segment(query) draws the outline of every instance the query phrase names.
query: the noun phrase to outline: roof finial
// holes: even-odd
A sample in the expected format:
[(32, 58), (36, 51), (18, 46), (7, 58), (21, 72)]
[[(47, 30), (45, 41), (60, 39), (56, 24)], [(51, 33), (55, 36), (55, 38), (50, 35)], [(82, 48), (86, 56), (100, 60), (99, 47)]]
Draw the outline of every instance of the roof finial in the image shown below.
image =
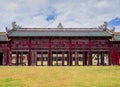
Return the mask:
[(62, 23), (59, 23), (57, 27), (58, 28), (63, 28)]

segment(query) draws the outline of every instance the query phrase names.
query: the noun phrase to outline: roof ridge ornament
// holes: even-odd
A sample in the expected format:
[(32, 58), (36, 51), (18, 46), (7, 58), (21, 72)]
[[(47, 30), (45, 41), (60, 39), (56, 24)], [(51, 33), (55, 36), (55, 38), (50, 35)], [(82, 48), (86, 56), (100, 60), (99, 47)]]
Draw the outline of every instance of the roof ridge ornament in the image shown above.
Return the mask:
[(20, 26), (15, 22), (17, 21), (13, 21), (12, 24), (12, 28), (14, 29), (21, 28), (21, 26)]
[(10, 28), (9, 30), (7, 26), (6, 29), (5, 27), (7, 34), (10, 30)]
[(103, 24), (97, 27), (104, 30), (106, 30), (108, 29), (107, 26), (108, 28), (108, 24), (105, 20), (104, 24)]
[(111, 31), (115, 32), (115, 28), (114, 26), (111, 30)]
[(63, 26), (61, 22), (60, 22), (57, 27), (58, 28), (63, 28)]

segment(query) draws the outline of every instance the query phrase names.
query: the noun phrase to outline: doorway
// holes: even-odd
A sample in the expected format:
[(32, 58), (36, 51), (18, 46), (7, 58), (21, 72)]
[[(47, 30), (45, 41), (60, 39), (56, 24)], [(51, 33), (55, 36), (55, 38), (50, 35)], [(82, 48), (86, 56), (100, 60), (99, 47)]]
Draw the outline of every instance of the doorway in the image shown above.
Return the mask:
[(3, 65), (3, 53), (0, 53), (0, 65)]

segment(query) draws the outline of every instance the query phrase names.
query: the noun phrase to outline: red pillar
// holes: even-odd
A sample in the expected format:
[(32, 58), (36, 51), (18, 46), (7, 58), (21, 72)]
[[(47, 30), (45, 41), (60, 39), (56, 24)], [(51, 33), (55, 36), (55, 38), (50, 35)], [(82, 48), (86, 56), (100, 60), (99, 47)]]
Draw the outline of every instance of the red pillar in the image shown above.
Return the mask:
[(92, 45), (91, 38), (89, 38), (89, 46), (88, 59), (88, 65), (92, 65), (92, 53), (91, 49)]
[(48, 66), (52, 66), (53, 65), (52, 63), (53, 59), (52, 61), (52, 57), (51, 44), (51, 38), (49, 38), (49, 53), (48, 62)]
[(82, 55), (83, 67), (85, 64), (85, 53), (82, 53)]
[(111, 57), (111, 49), (112, 51), (111, 46), (109, 41), (108, 46), (108, 65), (111, 65), (112, 64)]
[(31, 49), (31, 38), (29, 38), (29, 45), (28, 43), (29, 47), (28, 58), (28, 66), (32, 65), (31, 64), (31, 52), (32, 54)]
[(19, 65), (19, 54), (20, 53), (16, 52), (16, 65)]
[(34, 66), (36, 65), (36, 51), (33, 51), (32, 49), (31, 54), (31, 65)]
[(111, 53), (112, 52), (108, 51), (108, 65), (111, 65)]
[(64, 54), (66, 53), (62, 52), (62, 66), (64, 66), (64, 59), (65, 61)]
[(97, 52), (97, 64), (99, 67), (100, 63), (99, 60), (100, 62), (99, 57), (99, 52)]
[(111, 65), (114, 65), (114, 61), (113, 61), (115, 53), (113, 52), (115, 51), (111, 49), (110, 55), (110, 59)]
[(41, 62), (41, 66), (43, 66), (43, 52), (41, 50), (41, 60), (40, 58)]
[(101, 65), (104, 65), (104, 52), (101, 52)]
[(92, 52), (90, 52), (92, 51), (88, 52), (88, 65), (92, 65)]
[(70, 67), (72, 64), (72, 59), (71, 48), (72, 50), (71, 38), (69, 38), (69, 48), (68, 59), (69, 59), (68, 64)]
[(116, 58), (115, 56), (116, 60), (116, 65), (119, 65), (119, 53), (120, 52), (116, 51)]
[(11, 45), (11, 41), (9, 45), (8, 54), (7, 53), (8, 57), (7, 55), (8, 58), (8, 65), (12, 65), (12, 54)]
[(56, 65), (58, 65), (58, 52), (56, 52)]
[(78, 65), (78, 52), (76, 50), (75, 55), (75, 65)]
[(20, 65), (23, 65), (23, 52), (20, 52)]
[(87, 52), (83, 52), (82, 55), (83, 53), (83, 66), (87, 65)]
[(120, 64), (120, 51), (119, 53), (119, 66)]
[(8, 64), (7, 63), (7, 57), (5, 57), (5, 52), (3, 52), (4, 58), (4, 65)]

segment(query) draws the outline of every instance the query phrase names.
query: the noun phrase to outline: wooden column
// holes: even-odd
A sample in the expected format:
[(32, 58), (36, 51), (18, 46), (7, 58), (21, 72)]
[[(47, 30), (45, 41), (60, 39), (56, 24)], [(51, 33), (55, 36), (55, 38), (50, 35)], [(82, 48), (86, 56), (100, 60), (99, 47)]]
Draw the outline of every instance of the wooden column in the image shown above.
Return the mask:
[(112, 64), (111, 55), (111, 49), (112, 51), (111, 46), (109, 41), (108, 46), (108, 64), (111, 65)]
[(104, 52), (101, 52), (101, 65), (104, 65)]
[(97, 63), (98, 67), (100, 63), (99, 60), (100, 62), (99, 57), (99, 52), (97, 52)]
[(31, 64), (31, 51), (29, 51), (28, 56), (28, 66), (32, 65)]
[(120, 51), (119, 53), (119, 66), (120, 64)]
[(69, 61), (68, 65), (71, 66), (72, 64), (72, 60), (71, 49), (72, 49), (71, 38), (69, 38), (69, 54), (68, 52), (69, 56), (68, 59), (69, 57)]
[(75, 65), (78, 65), (78, 52), (76, 50), (75, 55)]
[(92, 47), (91, 38), (89, 38), (89, 46), (88, 59), (88, 65), (92, 65), (92, 53), (91, 49)]
[(83, 67), (85, 64), (84, 60), (85, 62), (85, 60), (84, 56), (85, 58), (85, 54), (83, 53), (82, 52), (82, 57)]
[(4, 65), (7, 65), (8, 61), (7, 63), (7, 58), (8, 50), (7, 52), (5, 51), (3, 52), (4, 58)]
[(31, 49), (31, 38), (29, 38), (29, 45), (28, 43), (29, 47), (28, 58), (28, 66), (32, 65), (31, 64), (31, 52), (32, 54)]
[(19, 54), (20, 53), (16, 52), (16, 65), (19, 65)]
[(64, 66), (64, 59), (65, 61), (64, 54), (66, 53), (62, 52), (62, 66)]
[(35, 51), (35, 61), (34, 59), (35, 64), (33, 64), (37, 66), (37, 51)]
[(114, 60), (113, 62), (114, 54), (114, 50), (111, 50), (111, 54), (110, 57), (111, 61), (111, 65), (114, 65)]
[(56, 64), (58, 67), (58, 52), (56, 52)]
[(53, 59), (52, 61), (52, 57), (51, 44), (51, 38), (49, 38), (49, 53), (48, 62), (48, 66), (52, 66), (53, 65), (52, 63)]
[(20, 65), (23, 65), (23, 52), (20, 52)]
[(69, 57), (70, 55), (68, 51), (67, 56), (67, 65), (69, 65)]
[(43, 66), (43, 52), (41, 50), (41, 60), (40, 58), (41, 62), (41, 66)]
[(12, 65), (12, 54), (11, 45), (11, 41), (9, 44), (8, 55), (7, 53), (8, 57), (7, 55), (8, 59), (8, 65)]
[(92, 51), (88, 52), (88, 65), (92, 65), (92, 52), (90, 52)]
[(85, 65), (87, 65), (88, 57), (87, 52), (85, 52), (85, 57), (84, 55), (85, 59)]
[(30, 62), (31, 60), (31, 65), (34, 66), (36, 65), (36, 54), (37, 54), (36, 50), (32, 50), (31, 53), (31, 58)]
[(119, 65), (119, 52), (117, 50), (117, 54), (116, 57), (117, 55), (116, 61), (116, 65)]
[(110, 57), (111, 54), (109, 50), (108, 53), (108, 65), (111, 65), (111, 55)]
[(83, 52), (83, 66), (87, 65), (87, 52)]

